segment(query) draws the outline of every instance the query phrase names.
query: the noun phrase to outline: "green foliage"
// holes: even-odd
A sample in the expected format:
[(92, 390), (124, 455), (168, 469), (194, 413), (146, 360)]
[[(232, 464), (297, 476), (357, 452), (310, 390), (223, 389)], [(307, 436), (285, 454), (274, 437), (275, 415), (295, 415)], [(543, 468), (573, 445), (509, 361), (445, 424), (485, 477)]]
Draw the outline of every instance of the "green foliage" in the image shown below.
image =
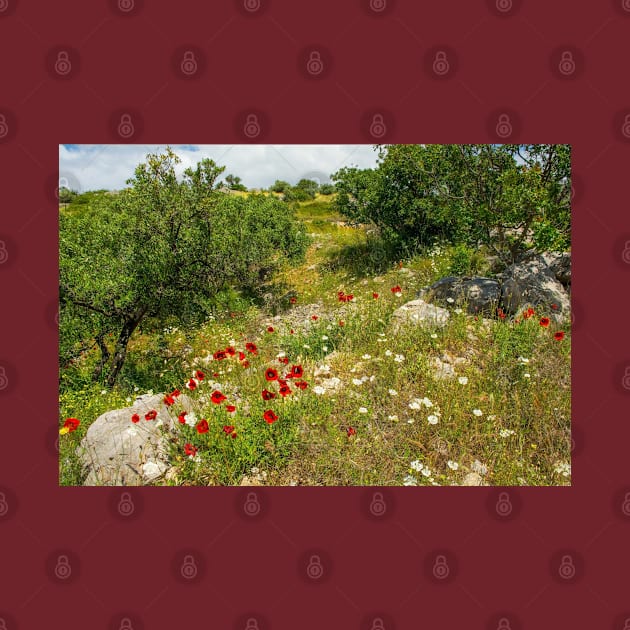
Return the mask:
[(230, 190), (240, 191), (244, 191), (244, 192), (248, 190), (246, 186), (241, 183), (241, 178), (230, 174), (228, 174), (225, 178), (226, 183)]
[(320, 185), (319, 189), (319, 193), (326, 196), (334, 194), (336, 189), (335, 188), (334, 184), (330, 183), (324, 183)]
[(290, 185), (288, 182), (280, 180), (276, 180), (272, 186), (270, 187), (270, 191), (278, 193), (283, 193), (292, 187)]
[(69, 204), (78, 196), (78, 192), (67, 188), (62, 186), (58, 191), (58, 197), (59, 203)]
[[(100, 196), (81, 213), (60, 215), (60, 342), (62, 363), (70, 359), (87, 344), (98, 343), (108, 368), (108, 383), (112, 385), (124, 361), (128, 340), (144, 317), (163, 319), (175, 317), (184, 322), (197, 320), (207, 313), (211, 299), (225, 288), (236, 285), (253, 286), (285, 260), (298, 260), (303, 254), (308, 240), (303, 227), (283, 202), (264, 195), (237, 197), (216, 193), (217, 180), (224, 169), (208, 159), (185, 171), (181, 183), (175, 177), (175, 165), (180, 159), (169, 148), (163, 155), (147, 155), (147, 161), (137, 167), (127, 189), (116, 195)], [(115, 347), (109, 347), (102, 338), (113, 331), (117, 336)]]
[(375, 223), (385, 236), (399, 243), (414, 242), (427, 245), (440, 241), (452, 243), (485, 244), (505, 261), (510, 262), (529, 247), (564, 250), (570, 246), (570, 147), (566, 145), (385, 145), (379, 147), (379, 160), (377, 169), (344, 168), (333, 175), (338, 192), (335, 202), (336, 209), (355, 223)]

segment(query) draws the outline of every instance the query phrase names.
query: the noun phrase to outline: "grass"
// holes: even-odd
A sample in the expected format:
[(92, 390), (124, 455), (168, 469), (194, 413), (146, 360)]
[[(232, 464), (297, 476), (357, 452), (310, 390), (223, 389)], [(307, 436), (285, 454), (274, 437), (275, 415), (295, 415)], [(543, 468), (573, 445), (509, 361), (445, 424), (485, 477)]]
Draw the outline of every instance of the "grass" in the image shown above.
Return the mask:
[[(174, 469), (166, 482), (171, 485), (209, 485), (240, 484), (245, 475), (265, 485), (460, 485), (469, 472), (482, 470), (484, 482), (491, 485), (567, 485), (570, 460), (570, 329), (562, 341), (553, 340), (554, 324), (546, 328), (538, 324), (541, 313), (520, 322), (478, 319), (455, 311), (444, 329), (406, 327), (394, 334), (389, 322), (394, 309), (415, 296), (418, 289), (449, 273), (483, 270), (483, 261), (457, 248), (436, 248), (395, 261), (395, 253), (368, 231), (343, 226), (324, 197), (299, 206), (298, 215), (307, 225), (313, 240), (303, 265), (283, 268), (274, 280), (277, 288), (297, 296), (296, 304), (283, 304), (276, 315), (238, 297), (213, 319), (195, 327), (157, 329), (149, 324), (134, 335), (119, 385), (111, 391), (89, 380), (97, 356), (89, 353), (78, 364), (62, 372), (59, 418), (80, 417), (80, 429), (60, 437), (60, 482), (66, 486), (81, 483), (83, 474), (74, 450), (90, 424), (104, 411), (129, 406), (135, 395), (148, 391), (167, 392), (185, 383), (194, 369), (202, 369), (207, 377), (191, 395), (198, 418), (207, 418), (211, 430), (201, 436), (194, 428), (183, 424), (170, 454)], [(302, 365), (308, 389), (300, 390), (288, 379), (292, 394), (264, 402), (260, 393), (263, 387), (278, 392), (277, 384), (265, 381), (264, 371), (269, 365), (286, 371), (276, 356), (283, 351), (291, 364)], [(220, 361), (208, 360), (216, 350), (231, 344), (243, 351), (246, 340), (258, 344), (258, 354), (249, 356), (247, 369), (234, 357)], [(455, 376), (447, 380), (436, 375), (436, 361), (448, 359), (454, 367)], [(208, 399), (214, 379), (229, 399), (217, 406)], [(319, 395), (319, 388), (332, 378), (340, 379), (341, 387)], [(273, 409), (280, 419), (271, 425), (262, 420), (265, 409)], [(200, 448), (194, 459), (184, 454), (185, 442)], [(354, 293), (353, 302), (340, 303), (336, 292)], [(390, 287), (401, 285), (402, 297), (393, 296)], [(224, 410), (230, 401), (238, 408), (232, 415)], [(234, 425), (235, 439), (222, 427)]]

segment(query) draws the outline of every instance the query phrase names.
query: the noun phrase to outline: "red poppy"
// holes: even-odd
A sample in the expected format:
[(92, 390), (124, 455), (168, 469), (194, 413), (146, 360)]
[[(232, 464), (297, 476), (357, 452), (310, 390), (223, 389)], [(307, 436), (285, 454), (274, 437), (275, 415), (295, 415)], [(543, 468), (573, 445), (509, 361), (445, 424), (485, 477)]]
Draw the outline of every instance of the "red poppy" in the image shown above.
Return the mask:
[(347, 301), (347, 297), (343, 291), (339, 291), (337, 294), (338, 296), (338, 300), (342, 302), (346, 302)]
[(307, 382), (306, 382), (302, 380), (298, 380), (294, 382), (295, 386), (302, 390), (306, 389), (308, 386)]
[(236, 432), (232, 432), (231, 434), (231, 438), (233, 439), (237, 437), (237, 433)]
[(545, 317), (542, 317), (539, 322), (540, 326), (545, 327), (545, 328), (549, 326), (550, 321), (549, 318)]
[(257, 354), (257, 347), (254, 343), (250, 342), (248, 342), (245, 347), (250, 353)]
[(171, 394), (172, 397), (175, 398), (179, 396), (180, 396), (181, 393), (179, 389), (175, 388)]
[(172, 395), (166, 394), (168, 395), (165, 395), (163, 400), (165, 405), (167, 406), (171, 406), (175, 401)]
[(290, 299), (290, 303), (293, 304), (295, 304), (297, 302), (297, 298), (295, 297), (291, 297)]
[(149, 421), (154, 420), (157, 416), (157, 411), (153, 410), (152, 410), (145, 414), (145, 420)]
[(228, 435), (234, 432), (234, 426), (226, 425), (224, 425), (222, 431)]
[(72, 432), (76, 430), (80, 424), (79, 420), (75, 418), (67, 418), (64, 423), (63, 427), (69, 431), (67, 432)]
[(554, 339), (558, 341), (560, 341), (564, 339), (565, 333), (562, 331), (557, 331), (554, 335)]
[(550, 305), (553, 310), (557, 310), (558, 309), (558, 305), (554, 303)]
[(278, 358), (279, 362), (280, 362), (286, 365), (286, 363), (287, 365), (289, 360), (288, 357), (280, 357)]
[(284, 397), (291, 394), (292, 392), (290, 389), (287, 385), (284, 385), (279, 388), (279, 393)]
[(195, 380), (191, 378), (187, 384), (187, 386), (191, 391), (196, 389), (197, 385), (196, 381)]
[(303, 375), (303, 369), (301, 365), (292, 365), (290, 374), (292, 378), (301, 378)]
[(221, 392), (217, 390), (216, 390), (212, 393), (211, 397), (211, 401), (215, 404), (219, 404), (228, 398)]
[(271, 424), (278, 420), (278, 416), (271, 410), (266, 410), (263, 415), (264, 420), (269, 424)]
[(238, 355), (240, 361), (244, 360), (246, 355), (241, 350), (240, 352), (239, 350)]
[(230, 346), (225, 349), (226, 354), (230, 356), (234, 356), (236, 353), (236, 351), (234, 347), (232, 346)]
[(272, 333), (274, 332), (274, 330), (273, 326), (268, 326), (267, 331), (267, 332)]
[(391, 292), (395, 294), (396, 293), (401, 293), (402, 291), (401, 287), (398, 285), (395, 286), (391, 288)]
[(318, 316), (316, 315), (312, 315), (312, 319), (313, 321), (317, 321), (318, 320)]
[(202, 434), (208, 432), (209, 428), (208, 423), (206, 419), (202, 419), (196, 426), (196, 429), (199, 434)]
[(200, 381), (204, 380), (205, 376), (204, 372), (197, 370), (195, 373), (195, 377)]
[(498, 308), (497, 310), (497, 314), (500, 319), (505, 319), (506, 317), (506, 315), (502, 308)]
[(233, 405), (227, 405), (226, 407), (226, 411), (231, 413), (236, 411), (236, 407)]
[(351, 425), (347, 430), (347, 436), (350, 437), (354, 435), (356, 435), (356, 431)]
[(290, 334), (294, 334), (294, 330), (292, 328), (290, 331)]
[(179, 414), (178, 419), (179, 423), (184, 424), (185, 424), (185, 418), (188, 412), (184, 411), (183, 412)]
[(339, 321), (339, 326), (342, 327), (346, 324), (342, 321)]
[(198, 450), (196, 447), (189, 443), (186, 443), (184, 446), (185, 455), (194, 457), (196, 454)]
[(241, 362), (241, 364), (243, 368), (248, 368), (250, 364), (249, 361), (245, 360)]
[(213, 355), (214, 359), (217, 360), (222, 360), (226, 358), (226, 352), (223, 350), (217, 350)]
[(213, 375), (214, 378), (218, 378), (219, 377), (219, 373), (218, 372), (214, 372)]
[(374, 292), (373, 291), (372, 296), (374, 299), (378, 299), (379, 295), (378, 293)]
[(278, 373), (275, 369), (270, 367), (266, 369), (265, 374), (265, 379), (268, 381), (273, 381), (278, 379)]
[(263, 391), (262, 389), (262, 396), (263, 400), (267, 401), (272, 399), (276, 397), (276, 394), (267, 390), (268, 389), (264, 389)]
[(351, 301), (354, 299), (354, 295), (353, 294), (349, 294), (347, 295), (346, 296), (346, 302)]
[(523, 318), (526, 319), (527, 319), (535, 314), (535, 312), (534, 308), (530, 307), (529, 306), (527, 310), (523, 312)]
[(138, 423), (140, 419), (140, 418), (139, 414), (135, 413), (134, 413), (131, 418), (131, 419), (133, 423)]

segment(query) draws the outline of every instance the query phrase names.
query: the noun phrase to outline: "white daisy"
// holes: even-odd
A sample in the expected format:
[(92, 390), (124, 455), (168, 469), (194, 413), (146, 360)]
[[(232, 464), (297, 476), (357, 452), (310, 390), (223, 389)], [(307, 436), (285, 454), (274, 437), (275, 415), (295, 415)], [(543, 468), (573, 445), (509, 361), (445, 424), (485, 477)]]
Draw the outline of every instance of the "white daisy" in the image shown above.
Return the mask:
[(367, 360), (371, 359), (372, 358), (370, 354), (364, 354), (363, 356), (362, 354), (362, 359)]
[(434, 414), (430, 415), (429, 415), (427, 419), (429, 423), (430, 424), (434, 425), (438, 423), (438, 416)]
[(397, 396), (398, 394), (398, 392), (394, 389), (390, 388), (388, 391), (388, 393), (392, 396)]
[(424, 466), (423, 465), (419, 460), (415, 460), (411, 462), (410, 463), (410, 468), (418, 472), (421, 472)]
[(458, 382), (463, 385), (469, 384), (468, 383), (468, 377), (463, 376), (459, 376), (461, 377), (458, 377)]
[(318, 395), (320, 395), (324, 394), (326, 390), (321, 386), (318, 385), (313, 388), (313, 392)]
[(479, 417), (483, 415), (483, 413), (482, 411), (478, 409), (474, 409), (472, 413), (476, 416)]
[(448, 460), (447, 462), (447, 466), (452, 470), (458, 470), (459, 466), (459, 465), (456, 461)]
[(352, 381), (353, 384), (359, 386), (363, 384), (363, 380), (355, 378), (353, 378)]
[(360, 407), (358, 410), (359, 413), (363, 414), (367, 414), (368, 412), (367, 408), (363, 407)]
[(404, 355), (400, 354), (396, 354), (394, 358), (394, 361), (400, 363), (402, 363), (403, 362), (405, 358)]
[(417, 486), (417, 482), (415, 478), (411, 475), (407, 475), (403, 480), (403, 485), (406, 486)]

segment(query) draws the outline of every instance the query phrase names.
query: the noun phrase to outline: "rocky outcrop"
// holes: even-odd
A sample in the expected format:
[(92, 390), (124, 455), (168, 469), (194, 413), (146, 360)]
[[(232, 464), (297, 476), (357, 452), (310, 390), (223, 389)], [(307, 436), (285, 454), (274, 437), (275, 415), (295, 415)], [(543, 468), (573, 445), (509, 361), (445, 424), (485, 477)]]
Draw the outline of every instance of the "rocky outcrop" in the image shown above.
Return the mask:
[(536, 255), (508, 267), (501, 275), (501, 305), (507, 315), (516, 315), (529, 306), (542, 310), (558, 323), (566, 321), (570, 318), (570, 300), (568, 292), (563, 285), (557, 278), (561, 277), (570, 279), (570, 259), (568, 265), (568, 277), (566, 258), (553, 258), (549, 255)]
[(449, 306), (466, 308), (468, 313), (472, 314), (495, 315), (501, 296), (501, 290), (500, 283), (495, 279), (478, 276), (467, 277), (449, 276), (441, 279), (423, 291), (422, 297), (443, 306)]
[[(86, 474), (84, 485), (127, 486), (148, 484), (162, 476), (169, 469), (167, 447), (168, 435), (174, 433), (175, 425), (178, 421), (175, 414), (171, 414), (163, 402), (163, 394), (139, 396), (131, 407), (110, 411), (98, 417), (89, 428), (78, 449), (78, 453), (83, 463)], [(178, 398), (178, 407), (191, 412), (190, 401), (184, 394)], [(154, 420), (145, 420), (145, 415), (153, 410), (158, 412)], [(131, 419), (136, 412), (141, 419), (134, 424)]]
[(393, 312), (391, 320), (392, 328), (395, 333), (398, 330), (403, 326), (410, 323), (422, 326), (433, 327), (442, 327), (446, 324), (450, 317), (449, 311), (443, 308), (428, 303), (421, 299), (417, 299), (404, 304)]

